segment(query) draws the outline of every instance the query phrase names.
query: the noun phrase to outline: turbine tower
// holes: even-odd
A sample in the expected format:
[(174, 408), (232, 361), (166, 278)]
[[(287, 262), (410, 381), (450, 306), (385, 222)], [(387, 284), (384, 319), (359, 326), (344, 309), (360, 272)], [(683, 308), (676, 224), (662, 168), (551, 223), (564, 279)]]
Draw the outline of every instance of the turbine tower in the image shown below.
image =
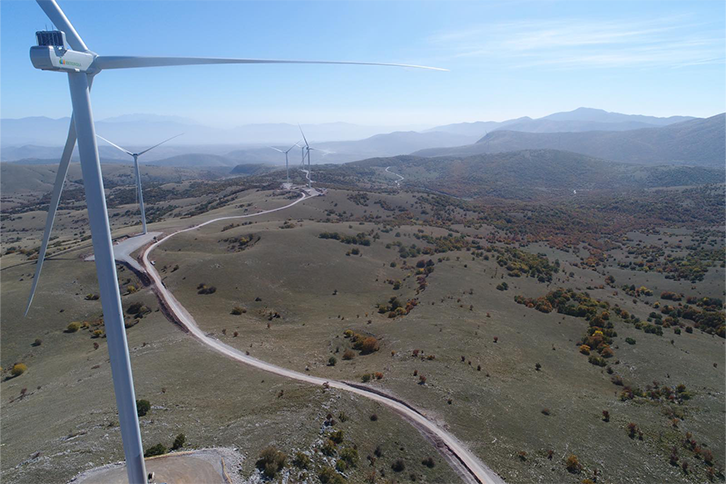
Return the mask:
[(57, 31), (40, 31), (36, 33), (38, 45), (30, 48), (30, 59), (36, 69), (67, 73), (73, 111), (68, 134), (56, 178), (28, 305), (29, 309), (39, 278), (49, 239), (74, 145), (78, 143), (79, 152), (101, 300), (114, 388), (119, 417), (119, 424), (130, 484), (146, 484), (147, 480), (130, 363), (107, 208), (90, 99), (90, 91), (93, 80), (102, 70), (170, 66), (228, 64), (343, 64), (374, 65), (444, 70), (422, 66), (368, 62), (256, 59), (232, 58), (103, 56), (90, 50), (70, 22), (55, 0), (35, 0), (55, 26)]
[(290, 185), (289, 170), (288, 155), (290, 151), (294, 148), (299, 146), (298, 143), (300, 142), (296, 142), (293, 146), (284, 151), (274, 147), (269, 147), (272, 149), (281, 153), (285, 153), (286, 163), (286, 183), (289, 187)]
[(308, 165), (307, 173), (308, 184), (308, 188), (312, 188), (311, 169), (310, 152), (316, 149), (310, 147), (302, 129), (299, 124), (299, 128), (303, 137), (305, 144), (304, 148), (302, 146), (303, 152), (303, 156), (302, 163), (304, 168), (305, 162), (305, 158), (307, 155)]
[(133, 157), (136, 181), (136, 187), (137, 203), (139, 203), (142, 226), (142, 235), (147, 234), (147, 225), (143, 197), (139, 168), (138, 157), (167, 142), (182, 135), (179, 134), (138, 153), (133, 153), (117, 145), (105, 138), (99, 135), (96, 136), (107, 143), (125, 153)]

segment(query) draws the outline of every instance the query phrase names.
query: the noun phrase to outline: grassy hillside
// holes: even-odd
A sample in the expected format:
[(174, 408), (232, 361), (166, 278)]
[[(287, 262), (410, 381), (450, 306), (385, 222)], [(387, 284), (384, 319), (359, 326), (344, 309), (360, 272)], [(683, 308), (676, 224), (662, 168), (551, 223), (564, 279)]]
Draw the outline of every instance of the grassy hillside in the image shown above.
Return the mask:
[(576, 153), (553, 150), (525, 150), (521, 151), (460, 157), (447, 157), (425, 158), (412, 156), (365, 160), (351, 165), (359, 168), (368, 169), (391, 166), (394, 171), (405, 177), (406, 186), (416, 186), (464, 197), (487, 196), (521, 199), (531, 199), (546, 195), (572, 194), (574, 190), (619, 190), (706, 184), (723, 182), (724, 170), (695, 167), (667, 166), (649, 167), (609, 162)]

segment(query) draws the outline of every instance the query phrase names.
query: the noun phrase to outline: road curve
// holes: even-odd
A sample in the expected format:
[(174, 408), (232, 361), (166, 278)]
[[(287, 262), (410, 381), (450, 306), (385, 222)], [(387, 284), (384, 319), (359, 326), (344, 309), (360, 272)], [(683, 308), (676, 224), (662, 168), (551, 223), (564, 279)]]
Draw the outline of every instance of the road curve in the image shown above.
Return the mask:
[(390, 171), (390, 166), (389, 166), (385, 168), (385, 171), (398, 177), (397, 181), (396, 179), (395, 181), (397, 188), (400, 188), (400, 183), (403, 179), (404, 181), (404, 177), (399, 174), (395, 173)]
[(504, 484), (503, 480), (477, 458), (456, 438), (430, 420), (423, 414), (399, 399), (362, 385), (321, 378), (288, 369), (257, 359), (210, 336), (200, 329), (193, 317), (164, 285), (156, 268), (149, 261), (150, 253), (160, 245), (176, 235), (196, 229), (220, 221), (254, 217), (287, 209), (309, 198), (316, 196), (317, 192), (313, 190), (311, 195), (303, 190), (301, 197), (288, 205), (247, 215), (219, 217), (197, 225), (171, 233), (148, 247), (142, 252), (142, 264), (153, 282), (158, 296), (182, 326), (203, 343), (216, 351), (233, 359), (262, 370), (285, 377), (311, 384), (334, 388), (353, 393), (385, 405), (404, 417), (429, 438), (440, 449), (454, 469), (460, 474), (465, 483)]

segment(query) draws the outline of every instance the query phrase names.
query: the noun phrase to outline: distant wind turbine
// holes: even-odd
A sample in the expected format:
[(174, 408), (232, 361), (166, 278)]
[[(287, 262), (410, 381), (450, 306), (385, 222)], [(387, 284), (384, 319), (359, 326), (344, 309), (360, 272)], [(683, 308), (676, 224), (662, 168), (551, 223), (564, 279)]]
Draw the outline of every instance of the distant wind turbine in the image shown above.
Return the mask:
[(307, 174), (308, 184), (308, 188), (312, 188), (312, 177), (311, 168), (310, 151), (318, 151), (314, 148), (311, 148), (308, 142), (300, 125), (299, 124), (299, 128), (303, 137), (305, 145), (303, 148), (303, 156), (302, 163), (304, 169), (305, 161), (305, 157), (307, 157), (308, 163)]
[(121, 434), (127, 467), (128, 480), (132, 484), (147, 482), (141, 437), (135, 401), (135, 395), (112, 243), (109, 221), (90, 99), (90, 91), (93, 80), (102, 70), (170, 66), (228, 64), (348, 64), (405, 67), (439, 70), (443, 69), (412, 65), (368, 62), (293, 60), (226, 58), (107, 56), (98, 55), (88, 48), (55, 0), (35, 0), (58, 30), (36, 32), (38, 45), (30, 48), (30, 60), (36, 69), (67, 73), (73, 110), (68, 134), (56, 178), (28, 305), (28, 310), (36, 289), (72, 152), (77, 141), (78, 145), (98, 280)]
[(147, 234), (147, 227), (141, 182), (139, 165), (138, 161), (138, 157), (165, 143), (182, 135), (183, 134), (179, 134), (174, 136), (143, 151), (136, 153), (131, 152), (119, 146), (105, 138), (99, 135), (96, 136), (107, 143), (125, 153), (133, 157), (134, 163), (136, 183), (137, 204), (139, 202), (142, 225), (142, 235)]
[(290, 184), (289, 171), (288, 155), (291, 150), (296, 147), (300, 147), (297, 141), (296, 143), (286, 150), (284, 151), (274, 147), (269, 147), (272, 149), (281, 153), (285, 153), (286, 165), (286, 182), (288, 185)]

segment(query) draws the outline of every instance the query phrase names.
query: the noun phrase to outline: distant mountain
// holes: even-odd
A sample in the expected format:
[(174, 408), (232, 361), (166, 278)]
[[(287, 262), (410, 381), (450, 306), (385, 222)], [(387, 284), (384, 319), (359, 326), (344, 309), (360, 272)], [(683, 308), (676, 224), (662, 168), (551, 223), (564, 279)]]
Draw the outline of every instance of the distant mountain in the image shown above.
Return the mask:
[[(212, 128), (181, 117), (140, 114), (133, 114), (95, 121), (97, 133), (130, 150), (142, 149), (181, 133), (185, 134), (164, 147), (167, 151), (179, 146), (199, 145), (254, 145), (258, 146), (274, 143), (290, 144), (302, 138), (297, 124), (283, 123), (250, 124), (225, 128)], [(66, 139), (70, 118), (29, 117), (17, 119), (0, 119), (0, 140), (3, 150), (2, 161), (16, 160), (7, 149), (26, 145), (50, 147), (61, 147)], [(347, 123), (303, 124), (308, 140), (318, 142), (362, 139), (378, 134), (395, 131), (396, 127), (358, 125)], [(159, 151), (149, 152), (147, 159), (160, 159)], [(169, 157), (168, 153), (160, 157)]]
[(256, 175), (267, 172), (273, 170), (269, 165), (259, 164), (239, 164), (234, 167), (229, 174), (236, 175)]
[(673, 116), (665, 118), (639, 115), (631, 115), (609, 112), (599, 109), (581, 107), (572, 111), (556, 113), (536, 119), (525, 117), (499, 122), (486, 122), (460, 123), (435, 127), (428, 131), (442, 131), (455, 134), (483, 136), (490, 132), (498, 130), (506, 130), (539, 133), (562, 132), (607, 131), (621, 131), (669, 125), (689, 120), (696, 118), (685, 116)]
[(201, 168), (202, 167), (229, 166), (231, 167), (236, 165), (236, 163), (225, 156), (209, 154), (193, 153), (188, 154), (178, 155), (164, 159), (152, 161), (145, 165), (158, 166), (191, 167)]
[(505, 152), (529, 149), (553, 149), (570, 151), (608, 160), (631, 163), (646, 164), (681, 164), (720, 167), (724, 166), (724, 154), (726, 147), (726, 116), (721, 114), (705, 119), (698, 118), (662, 127), (641, 129), (629, 131), (607, 131), (552, 133), (529, 133), (510, 131), (497, 131), (489, 133), (474, 144), (460, 147), (425, 150), (413, 153), (420, 156), (468, 156), (476, 154)]
[(444, 157), (426, 158), (414, 156), (404, 156), (366, 160), (352, 164), (362, 168), (391, 166), (394, 171), (404, 176), (407, 186), (416, 186), (453, 195), (466, 197), (491, 196), (520, 199), (536, 198), (542, 195), (559, 195), (574, 194), (573, 190), (618, 190), (697, 185), (723, 182), (724, 169), (678, 166), (645, 166), (611, 162), (576, 153), (556, 150), (522, 150), (522, 151), (477, 155), (465, 157)]

